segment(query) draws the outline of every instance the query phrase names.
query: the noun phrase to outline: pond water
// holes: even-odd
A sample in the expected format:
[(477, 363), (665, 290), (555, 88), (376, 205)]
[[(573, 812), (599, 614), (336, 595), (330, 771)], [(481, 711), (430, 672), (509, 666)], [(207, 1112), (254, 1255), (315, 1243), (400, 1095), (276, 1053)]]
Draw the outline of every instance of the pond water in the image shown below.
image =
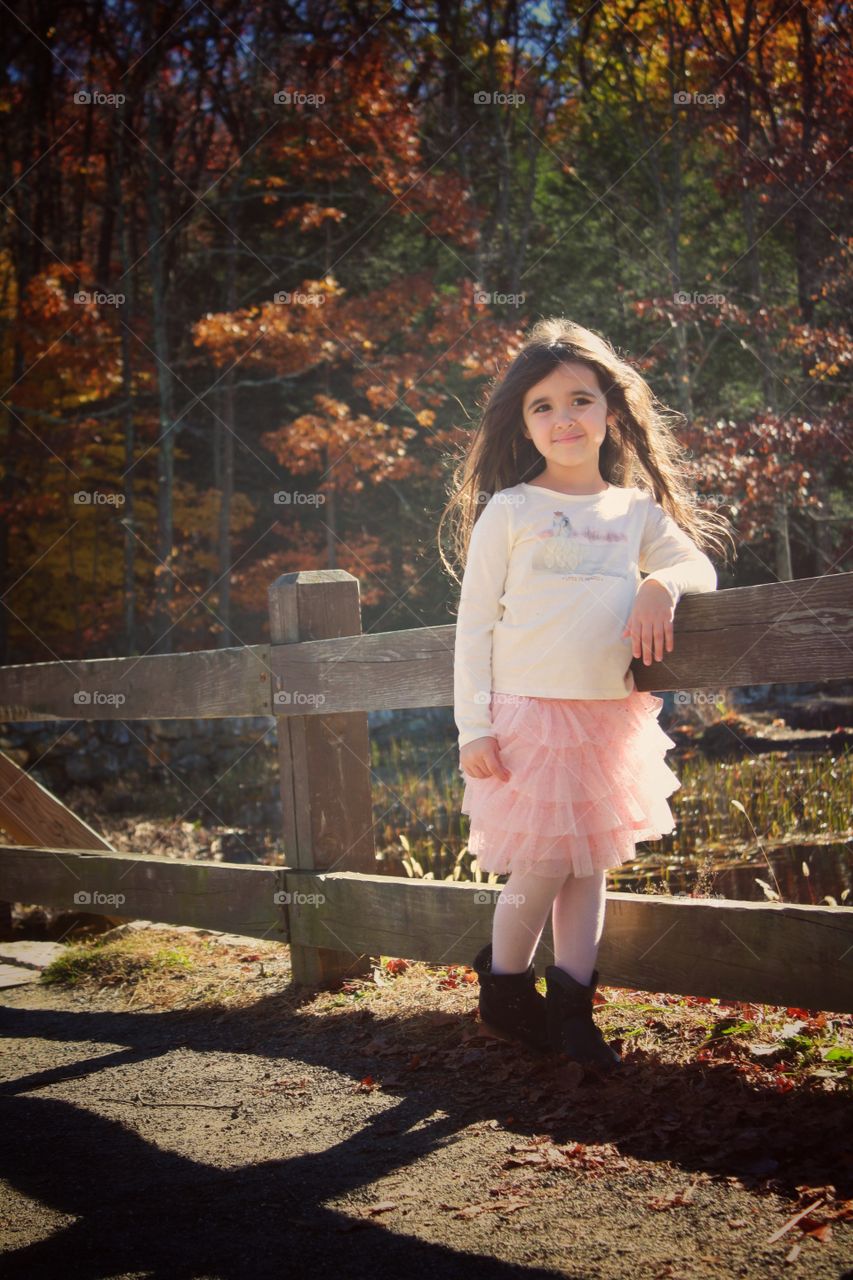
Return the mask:
[[(636, 861), (608, 873), (609, 888), (620, 891), (687, 894), (753, 901), (779, 901), (803, 904), (853, 906), (853, 751), (833, 756), (810, 752), (776, 752), (723, 761), (708, 759), (695, 749), (668, 752), (667, 761), (682, 785), (669, 799), (677, 829), (659, 841), (638, 844)], [(457, 749), (399, 740), (372, 762), (376, 846), (382, 870), (387, 874), (470, 880), (478, 878), (476, 865), (467, 850), (468, 818), (460, 813), (463, 785)]]

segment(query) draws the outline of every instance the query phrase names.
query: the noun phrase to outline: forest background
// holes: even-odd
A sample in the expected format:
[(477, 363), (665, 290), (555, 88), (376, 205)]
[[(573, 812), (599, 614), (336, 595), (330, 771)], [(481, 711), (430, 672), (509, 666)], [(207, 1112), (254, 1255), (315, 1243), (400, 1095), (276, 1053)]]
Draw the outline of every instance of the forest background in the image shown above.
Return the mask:
[(696, 498), (732, 518), (739, 550), (720, 587), (850, 570), (850, 11), (844, 4), (617, 0), (613, 3), (243, 3), (88, 3), (2, 6), (3, 234), (0, 255), (2, 478), (0, 663), (180, 651), (268, 640), (267, 588), (281, 572), (337, 566), (360, 578), (365, 631), (452, 623), (456, 591), (437, 555), (436, 524), (485, 388), (537, 317), (561, 313), (606, 335), (644, 374), (661, 400), (682, 412)]

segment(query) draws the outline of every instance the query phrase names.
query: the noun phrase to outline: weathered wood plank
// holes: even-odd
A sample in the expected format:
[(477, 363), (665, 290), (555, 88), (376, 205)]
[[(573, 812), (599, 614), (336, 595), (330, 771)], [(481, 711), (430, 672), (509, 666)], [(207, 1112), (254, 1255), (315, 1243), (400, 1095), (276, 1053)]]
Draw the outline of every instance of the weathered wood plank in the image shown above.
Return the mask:
[(202, 718), (219, 718), (273, 714), (268, 644), (182, 653), (0, 666), (0, 723), (36, 720), (122, 720)]
[(282, 895), (286, 892), (282, 868), (201, 861), (175, 860), (134, 853), (22, 847), (2, 845), (0, 849), (0, 899), (45, 905), (61, 909), (113, 913), (125, 917), (206, 928), (276, 941), (288, 941), (287, 924)]
[[(639, 658), (631, 663), (637, 688), (656, 691), (722, 688), (748, 684), (841, 678), (853, 674), (853, 572), (683, 596), (676, 609), (673, 652), (646, 667)], [(275, 711), (283, 716), (350, 711), (453, 705), (454, 624), (272, 646), (270, 660), (278, 686), (294, 693), (294, 700)]]
[[(114, 847), (8, 756), (0, 752), (0, 826), (11, 839), (22, 845), (110, 850)], [(0, 910), (0, 937), (4, 930), (10, 937), (12, 922), (12, 903), (1, 902)], [(110, 925), (119, 924), (123, 917), (106, 914), (101, 918)]]
[[(44, 719), (150, 719), (272, 714), (271, 674), (278, 680), (278, 692), (292, 695), (290, 703), (279, 701), (273, 713), (287, 718), (355, 711), (453, 705), (454, 624), (389, 632), (175, 654), (17, 665), (0, 668), (0, 723)], [(842, 678), (853, 675), (853, 572), (683, 596), (676, 610), (674, 651), (658, 664), (631, 663), (637, 688), (651, 690), (723, 688), (747, 684)], [(73, 701), (77, 692), (90, 695), (89, 703)], [(102, 700), (121, 695), (124, 702)]]
[[(376, 866), (373, 827), (368, 723), (365, 711), (331, 713), (318, 703), (316, 715), (303, 714), (311, 703), (297, 686), (282, 690), (276, 681), (273, 698), (274, 714), (296, 707), (302, 714), (284, 716), (278, 723), (282, 806), (285, 825), (285, 856), (289, 865), (315, 870), (347, 870), (355, 872), (375, 872)], [(269, 589), (270, 635), (273, 644), (287, 649), (290, 643), (327, 637), (349, 637), (361, 633), (361, 620), (358, 579), (343, 570), (318, 570), (283, 574)], [(337, 985), (344, 976), (367, 973), (370, 957), (346, 957), (339, 948), (294, 946), (292, 950), (293, 981), (316, 988)]]
[[(342, 952), (350, 963), (364, 956), (392, 955), (437, 964), (470, 964), (477, 949), (490, 939), (492, 917), (499, 888), (359, 874), (170, 860), (137, 854), (0, 846), (0, 897), (13, 901), (36, 901), (65, 909), (114, 908), (126, 916), (213, 929)], [(605, 926), (597, 961), (601, 981), (616, 986), (786, 1005), (837, 1012), (853, 1012), (853, 912), (846, 908), (608, 893)], [(544, 933), (538, 960), (540, 970), (554, 959), (550, 923)], [(97, 901), (96, 895), (122, 895), (122, 903)], [(87, 903), (74, 902), (79, 891), (91, 895)]]
[(114, 847), (8, 756), (0, 751), (0, 825), (14, 841), (22, 845), (110, 850)]
[[(651, 896), (608, 892), (605, 927), (596, 962), (602, 982), (647, 990), (762, 1002), (853, 1013), (853, 913), (848, 908)], [(476, 951), (490, 939), (493, 912), (499, 890), (468, 884), (337, 873), (315, 875), (289, 868), (285, 874), (287, 891), (293, 896), (288, 919), (294, 943), (346, 947), (350, 954), (390, 955), (441, 964), (471, 963)], [(553, 940), (549, 923), (543, 936), (539, 964), (553, 963)]]

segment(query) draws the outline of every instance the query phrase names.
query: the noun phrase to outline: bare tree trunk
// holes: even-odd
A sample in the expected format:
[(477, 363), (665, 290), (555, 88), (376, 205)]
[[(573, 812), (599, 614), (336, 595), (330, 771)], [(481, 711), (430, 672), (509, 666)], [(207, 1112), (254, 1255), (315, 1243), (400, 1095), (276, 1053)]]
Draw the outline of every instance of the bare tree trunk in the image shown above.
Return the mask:
[[(793, 212), (793, 220), (798, 292), (798, 304), (803, 323), (812, 324), (814, 319), (816, 282), (816, 265), (819, 260), (818, 248), (823, 239), (821, 221), (810, 207), (819, 191), (819, 185), (807, 198), (797, 199)], [(813, 153), (815, 126), (816, 76), (814, 41), (808, 5), (800, 3), (798, 7), (799, 28), (798, 59), (802, 76), (802, 133), (800, 144), (804, 191), (808, 186), (809, 159)]]
[[(337, 540), (336, 533), (337, 518), (336, 487), (333, 479), (328, 482), (325, 490), (326, 496), (327, 555), (328, 563), (327, 568), (337, 568), (336, 551)], [(328, 471), (328, 450), (324, 450), (324, 471)]]
[(788, 510), (787, 496), (783, 493), (777, 495), (775, 510), (775, 524), (776, 576), (779, 581), (791, 581), (793, 577), (790, 544)]
[[(6, 428), (4, 442), (4, 476), (2, 488), (4, 508), (8, 513), (13, 509), (15, 500), (19, 493), (19, 463), (22, 458), (22, 437), (16, 412), (9, 407), (5, 414)], [(9, 572), (10, 541), (8, 518), (0, 521), (0, 573), (4, 587), (4, 593), (11, 588), (15, 576)], [(8, 664), (12, 657), (9, 632), (9, 620), (11, 616), (8, 609), (0, 607), (0, 658), (3, 664)], [(13, 386), (19, 382), (24, 373), (23, 354), (20, 340), (16, 337), (13, 359)], [(18, 279), (18, 306), (20, 307), (25, 281)], [(16, 334), (21, 332), (20, 320), (16, 320)]]
[[(224, 377), (221, 399), (221, 420), (216, 421), (216, 438), (218, 442), (220, 499), (218, 539), (219, 543), (219, 602), (217, 611), (223, 627), (218, 636), (218, 647), (229, 647), (235, 643), (231, 627), (231, 574), (232, 554), (230, 530), (231, 512), (234, 487), (234, 449), (235, 405), (234, 372), (232, 367)], [(237, 236), (232, 234), (226, 261), (226, 310), (229, 314), (236, 309), (236, 265), (238, 249)]]
[[(126, 168), (126, 130), (120, 126), (118, 133), (118, 152), (113, 174), (114, 204), (119, 227), (118, 239), (122, 270), (121, 280), (126, 300), (124, 308), (125, 321), (121, 326), (121, 345), (124, 453), (124, 514), (121, 522), (124, 531), (123, 550), (123, 590), (124, 636), (123, 652), (128, 656), (137, 653), (136, 624), (135, 553), (136, 549), (134, 488), (135, 434), (132, 398), (132, 354), (130, 340), (135, 312), (135, 284), (130, 274), (131, 260), (129, 217), (122, 186)], [(120, 120), (124, 117), (126, 103), (119, 106)]]
[[(681, 149), (678, 137), (677, 124), (672, 145), (673, 158), (670, 193), (671, 211), (667, 221), (668, 256), (673, 299), (682, 286), (681, 269), (680, 238), (682, 199)], [(692, 386), (686, 325), (680, 320), (675, 327), (677, 395), (679, 408), (688, 420), (692, 420), (693, 413)]]
[(174, 427), (173, 407), (174, 399), (168, 333), (167, 274), (164, 237), (165, 232), (160, 181), (162, 150), (160, 104), (154, 92), (149, 95), (148, 120), (151, 151), (149, 155), (147, 203), (151, 286), (152, 292), (154, 349), (157, 361), (160, 433), (158, 453), (158, 522), (153, 651), (169, 653), (171, 646), (171, 606), (174, 594), (172, 565), (173, 547)]
[[(749, 282), (750, 300), (755, 314), (765, 305), (760, 249), (755, 227), (755, 195), (747, 186), (741, 189), (741, 214), (748, 246), (745, 256), (745, 261)], [(766, 409), (772, 413), (776, 404), (775, 376), (772, 366), (773, 357), (766, 333), (761, 327), (757, 327), (754, 334), (755, 347), (758, 352), (764, 404)]]

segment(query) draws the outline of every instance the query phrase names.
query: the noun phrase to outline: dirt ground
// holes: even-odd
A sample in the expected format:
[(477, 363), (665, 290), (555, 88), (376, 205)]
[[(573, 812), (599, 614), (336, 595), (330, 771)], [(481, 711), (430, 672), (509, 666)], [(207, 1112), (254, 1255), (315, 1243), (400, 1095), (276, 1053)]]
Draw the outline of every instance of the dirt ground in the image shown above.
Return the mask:
[[(289, 990), (289, 948), (268, 942), (224, 946), (215, 936), (161, 928), (146, 935), (159, 946), (157, 965), (145, 970), (130, 953), (67, 986), (32, 982), (0, 993), (2, 1064), (0, 1271), (5, 1278), (88, 1277), (217, 1280), (288, 1275), (293, 1268), (315, 1277), (499, 1277), (511, 1275), (584, 1277), (789, 1277), (816, 1280), (853, 1276), (853, 1188), (850, 1069), (797, 1072), (779, 1026), (799, 1016), (798, 1029), (853, 1045), (853, 1018), (695, 1000), (605, 987), (595, 1016), (626, 1061), (620, 1078), (608, 1078), (487, 1036), (476, 1023), (476, 987), (471, 970), (377, 961), (375, 975), (317, 995)], [(744, 1040), (723, 1032), (751, 1023)]]

